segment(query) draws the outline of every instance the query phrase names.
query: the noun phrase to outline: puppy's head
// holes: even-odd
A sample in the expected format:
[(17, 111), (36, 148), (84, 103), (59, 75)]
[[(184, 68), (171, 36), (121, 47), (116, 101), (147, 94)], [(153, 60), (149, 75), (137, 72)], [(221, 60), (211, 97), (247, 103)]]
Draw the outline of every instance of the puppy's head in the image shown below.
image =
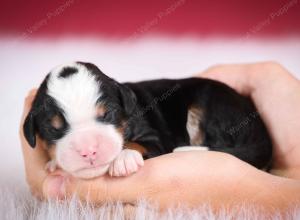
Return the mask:
[(107, 170), (109, 165), (121, 151), (123, 146), (123, 132), (126, 125), (126, 121), (135, 108), (136, 102), (134, 93), (128, 88), (118, 83), (101, 72), (95, 65), (88, 63), (77, 62), (71, 64), (59, 66), (53, 69), (47, 76), (41, 85), (33, 102), (32, 107), (24, 123), (24, 134), (29, 144), (34, 148), (36, 144), (36, 134), (47, 143), (48, 146), (55, 155), (56, 161), (59, 167), (77, 177), (86, 178), (90, 178), (104, 174)]

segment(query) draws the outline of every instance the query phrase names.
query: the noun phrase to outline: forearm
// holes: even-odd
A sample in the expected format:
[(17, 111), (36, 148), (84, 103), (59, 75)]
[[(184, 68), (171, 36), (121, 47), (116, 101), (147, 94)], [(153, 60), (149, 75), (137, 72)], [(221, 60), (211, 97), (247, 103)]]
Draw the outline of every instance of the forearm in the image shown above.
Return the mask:
[[(248, 204), (256, 205), (267, 210), (273, 210), (275, 206), (277, 210), (284, 211), (289, 207), (299, 202), (300, 182), (279, 178), (258, 170), (251, 166), (229, 155), (215, 152), (208, 152), (204, 154), (202, 153), (197, 154), (189, 153), (184, 156), (175, 156), (160, 161), (156, 161), (155, 166), (162, 172), (170, 170), (167, 164), (180, 164), (182, 171), (178, 176), (178, 170), (174, 169), (174, 173), (165, 174), (160, 177), (154, 176), (161, 179), (156, 179), (147, 186), (145, 191), (147, 198), (155, 201), (159, 201), (161, 208), (165, 208), (170, 207), (170, 204), (182, 203), (192, 207), (196, 207), (200, 205), (209, 203), (214, 208), (227, 207), (229, 208), (237, 205)], [(194, 170), (190, 167), (193, 163), (196, 166)], [(184, 165), (185, 160), (189, 162)]]
[[(82, 188), (76, 190), (83, 200), (87, 199), (87, 195), (93, 203), (101, 203), (105, 201), (121, 201), (125, 203), (135, 204), (138, 198), (142, 198), (159, 205), (162, 210), (174, 205), (184, 204), (189, 207), (195, 207), (208, 203), (214, 208), (226, 207), (230, 208), (242, 204), (250, 204), (271, 211), (275, 208), (278, 211), (284, 211), (288, 208), (299, 202), (300, 182), (277, 177), (258, 170), (234, 157), (227, 154), (215, 152), (186, 152), (184, 153), (169, 154), (148, 160), (140, 171), (132, 176), (116, 180), (113, 178), (101, 178), (93, 182), (83, 181), (76, 185)], [(178, 164), (178, 167), (170, 168), (170, 164)], [(103, 185), (107, 186), (105, 192), (103, 190)], [(97, 181), (99, 181), (100, 191), (98, 188)]]

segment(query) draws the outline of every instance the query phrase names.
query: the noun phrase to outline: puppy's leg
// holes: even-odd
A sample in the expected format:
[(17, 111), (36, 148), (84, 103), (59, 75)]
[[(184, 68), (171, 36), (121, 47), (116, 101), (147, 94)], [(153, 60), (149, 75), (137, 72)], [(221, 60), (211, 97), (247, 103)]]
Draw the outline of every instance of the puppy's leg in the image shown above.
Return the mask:
[(140, 167), (144, 166), (144, 161), (142, 155), (138, 151), (129, 149), (125, 149), (121, 151), (121, 152), (115, 160), (110, 164), (109, 171), (109, 175), (112, 176), (127, 176), (138, 171)]
[(206, 151), (210, 149), (206, 146), (202, 146), (204, 137), (203, 131), (201, 129), (201, 124), (204, 117), (204, 112), (200, 107), (196, 106), (192, 106), (188, 108), (187, 120), (186, 129), (188, 133), (190, 142), (190, 146), (181, 146), (174, 149), (173, 148), (173, 152), (197, 151)]

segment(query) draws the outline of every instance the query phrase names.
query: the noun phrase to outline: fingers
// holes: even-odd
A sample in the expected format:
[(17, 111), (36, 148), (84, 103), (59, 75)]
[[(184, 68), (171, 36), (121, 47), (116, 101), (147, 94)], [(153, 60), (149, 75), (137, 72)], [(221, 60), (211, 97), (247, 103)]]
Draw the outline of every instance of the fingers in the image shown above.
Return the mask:
[(199, 76), (220, 81), (235, 89), (240, 93), (251, 97), (261, 117), (265, 123), (273, 141), (273, 165), (276, 169), (283, 170), (279, 173), (287, 172), (295, 177), (295, 170), (298, 170), (298, 177), (300, 172), (300, 164), (299, 160), (300, 154), (300, 148), (296, 147), (300, 145), (300, 139), (297, 132), (300, 128), (300, 123), (295, 119), (300, 118), (300, 106), (299, 102), (300, 96), (300, 85), (298, 80), (282, 66), (275, 62), (260, 62), (262, 63), (242, 64), (232, 64), (218, 65), (210, 68), (197, 76)]
[(251, 78), (255, 64), (227, 64), (223, 65), (220, 65), (214, 66), (210, 68), (199, 74), (197, 75), (199, 76), (210, 79), (219, 81), (224, 83), (238, 91), (241, 94), (249, 96), (251, 92)]
[(87, 201), (96, 204), (100, 204), (112, 200), (112, 198), (111, 195), (119, 191), (117, 190), (113, 191), (109, 186), (110, 192), (107, 191), (107, 185), (109, 181), (110, 183), (109, 177), (105, 176), (100, 177), (92, 179), (78, 179), (71, 176), (63, 172), (52, 174), (47, 176), (43, 184), (43, 197), (48, 199), (51, 198), (60, 199), (71, 198), (74, 196), (78, 198), (83, 201)]
[(43, 180), (42, 191), (43, 197), (49, 199), (51, 198), (62, 199), (64, 198), (66, 191), (65, 193), (66, 186), (65, 182), (67, 181), (65, 177), (61, 175), (48, 175), (44, 181)]
[(26, 117), (29, 111), (37, 89), (32, 89), (29, 93), (27, 97), (25, 98), (24, 107), (23, 113), (20, 125), (19, 133), (20, 137), (24, 160), (25, 170), (27, 181), (33, 193), (39, 196), (41, 195), (43, 182), (47, 174), (44, 168), (48, 160), (48, 156), (43, 148), (43, 143), (38, 138), (36, 147), (33, 150), (27, 142), (24, 136), (23, 131), (23, 124)]
[[(56, 196), (60, 198), (70, 198), (75, 194), (80, 200), (99, 205), (106, 202), (114, 202), (119, 201), (125, 203), (135, 204), (139, 199), (145, 199), (158, 205), (160, 209), (166, 209), (171, 206), (182, 202), (189, 207), (197, 207), (205, 202), (209, 200), (212, 206), (217, 208), (223, 206), (225, 200), (229, 207), (231, 204), (229, 198), (234, 198), (234, 202), (241, 203), (249, 199), (255, 203), (264, 206), (278, 207), (278, 204), (272, 201), (277, 201), (280, 197), (280, 190), (289, 194), (289, 203), (294, 202), (300, 189), (298, 185), (293, 181), (293, 189), (288, 192), (283, 190), (284, 180), (266, 173), (258, 170), (234, 157), (224, 153), (214, 152), (182, 152), (184, 153), (169, 154), (147, 160), (143, 168), (138, 172), (130, 176), (123, 178), (118, 177), (114, 178), (105, 176), (89, 180), (83, 180), (53, 175), (49, 175), (45, 181), (44, 196), (48, 198)], [(264, 192), (260, 194), (256, 192)]]
[(209, 68), (203, 72), (196, 75), (203, 77), (223, 82), (224, 83), (233, 88), (243, 95), (251, 96), (255, 88), (259, 87), (261, 83), (265, 84), (266, 80), (264, 79), (273, 78), (269, 75), (279, 75), (283, 73), (283, 72), (287, 72), (281, 65), (275, 62), (269, 61), (265, 61), (267, 62), (263, 62), (240, 64), (227, 64), (217, 65)]
[(67, 190), (68, 186), (70, 189), (70, 181), (74, 178), (60, 169), (56, 169), (55, 171), (47, 175), (44, 179), (42, 185), (42, 189), (41, 193), (43, 198), (49, 199), (53, 198), (58, 199), (64, 199), (67, 195)]
[(117, 201), (121, 201), (127, 203), (134, 203), (141, 195), (143, 191), (143, 188), (147, 186), (146, 182), (150, 183), (147, 179), (149, 173), (149, 167), (144, 170), (146, 171), (141, 170), (129, 176), (123, 177), (110, 177), (108, 174), (106, 175), (91, 179), (82, 179), (74, 178), (65, 173), (61, 171), (55, 171), (54, 173), (47, 176), (43, 184), (43, 198), (57, 198), (61, 199), (68, 198), (72, 198), (74, 195), (83, 201), (88, 201), (94, 204), (101, 204), (110, 201), (114, 202)]
[(36, 94), (37, 90), (38, 89), (31, 89), (27, 95), (24, 101), (24, 107), (22, 116), (21, 125), (22, 128), (23, 124), (23, 123), (26, 117), (30, 110), (32, 103), (33, 100)]
[[(100, 205), (109, 201), (121, 201), (119, 200), (114, 200), (110, 197), (109, 199), (105, 190), (104, 180), (100, 179), (90, 181), (72, 180), (72, 177), (68, 177), (63, 175), (50, 175), (45, 179), (43, 191), (44, 195), (44, 198), (51, 199), (49, 198), (57, 199), (61, 199), (70, 198), (74, 195), (78, 197), (83, 201), (87, 201), (91, 203), (91, 204)], [(136, 210), (135, 206), (124, 202), (124, 214), (129, 219), (133, 217)]]

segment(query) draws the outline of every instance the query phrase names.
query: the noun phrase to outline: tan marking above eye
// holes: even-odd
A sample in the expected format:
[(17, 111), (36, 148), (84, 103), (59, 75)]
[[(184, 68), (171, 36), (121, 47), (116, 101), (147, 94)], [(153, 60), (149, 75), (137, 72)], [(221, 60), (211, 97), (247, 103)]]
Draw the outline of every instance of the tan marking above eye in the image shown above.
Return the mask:
[(62, 128), (63, 124), (62, 118), (60, 116), (56, 115), (51, 119), (51, 124), (54, 128), (58, 129)]
[(101, 117), (105, 115), (106, 111), (106, 109), (104, 105), (105, 104), (98, 104), (96, 107), (96, 115), (97, 117)]

